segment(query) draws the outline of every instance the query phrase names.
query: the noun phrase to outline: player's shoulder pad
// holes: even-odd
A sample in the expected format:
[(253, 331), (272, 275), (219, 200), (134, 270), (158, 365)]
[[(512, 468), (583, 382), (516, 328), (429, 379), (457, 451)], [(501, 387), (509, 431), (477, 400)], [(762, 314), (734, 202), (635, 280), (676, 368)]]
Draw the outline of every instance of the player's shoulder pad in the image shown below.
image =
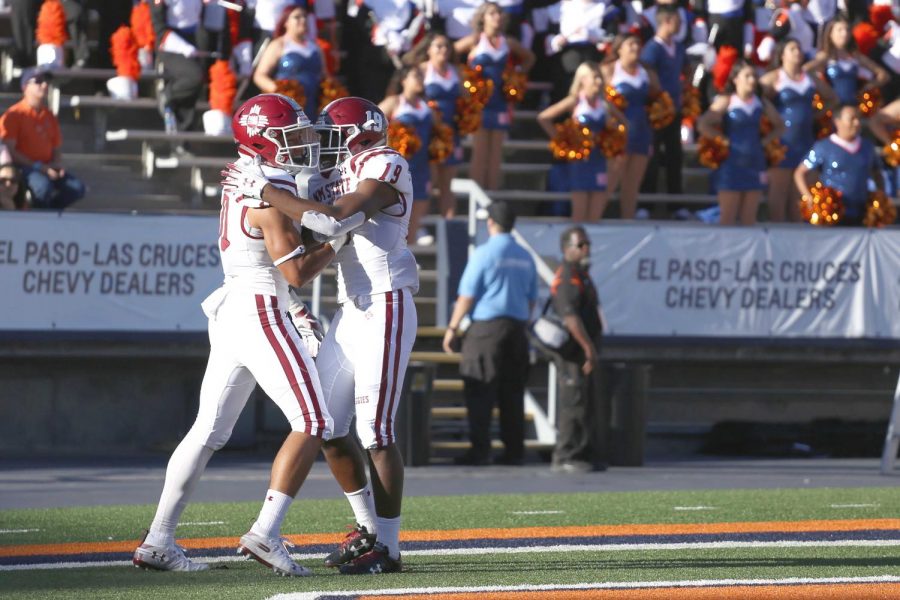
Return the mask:
[(276, 187), (280, 188), (295, 194), (297, 193), (297, 185), (293, 175), (282, 169), (265, 165), (261, 165), (263, 173), (271, 184)]
[(389, 147), (380, 147), (367, 150), (351, 158), (350, 167), (355, 177), (360, 180), (373, 179), (390, 181), (392, 172), (399, 167), (398, 174), (408, 170), (408, 163), (399, 152)]

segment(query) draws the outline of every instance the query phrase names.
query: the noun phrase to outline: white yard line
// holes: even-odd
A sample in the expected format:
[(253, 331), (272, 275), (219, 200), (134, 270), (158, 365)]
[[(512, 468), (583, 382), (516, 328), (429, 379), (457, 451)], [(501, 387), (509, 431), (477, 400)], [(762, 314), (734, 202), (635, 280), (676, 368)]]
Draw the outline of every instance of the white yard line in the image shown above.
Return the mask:
[(564, 514), (566, 511), (558, 510), (538, 510), (534, 511), (511, 511), (510, 514), (519, 515), (547, 515)]
[[(832, 547), (900, 547), (900, 540), (838, 540), (804, 541), (783, 540), (781, 541), (737, 541), (658, 543), (612, 544), (574, 544), (520, 547), (442, 548), (418, 550), (403, 550), (403, 556), (438, 556), (504, 554), (520, 554), (546, 552), (566, 552), (581, 551), (604, 552), (646, 551), (703, 550), (714, 550), (744, 548), (809, 548)], [(114, 561), (89, 561), (0, 565), (0, 571), (48, 570), (116, 566), (131, 566), (131, 560), (118, 560)], [(204, 556), (198, 551), (188, 551), (190, 559), (213, 564), (245, 560), (247, 558), (236, 556)], [(290, 555), (296, 560), (320, 560), (323, 553), (295, 553)]]
[(179, 527), (184, 526), (202, 526), (219, 525), (223, 525), (227, 523), (224, 521), (209, 521), (205, 522), (187, 522), (178, 524)]
[(560, 585), (556, 584), (509, 586), (457, 587), (438, 587), (406, 588), (357, 591), (332, 591), (279, 594), (271, 597), (267, 600), (315, 600), (320, 597), (349, 596), (357, 596), (363, 593), (367, 596), (390, 595), (471, 593), (532, 592), (572, 590), (662, 588), (695, 588), (753, 586), (778, 586), (856, 584), (900, 583), (900, 577), (888, 575), (865, 577), (805, 578), (694, 580), (614, 582), (572, 584)]
[(25, 529), (0, 529), (0, 534), (10, 534), (23, 533), (38, 532), (42, 530), (38, 528), (27, 528)]
[(697, 511), (716, 510), (716, 507), (710, 506), (676, 506), (672, 509), (678, 511)]
[(831, 504), (830, 507), (835, 509), (846, 508), (873, 508), (881, 506), (879, 503), (858, 503), (856, 504)]

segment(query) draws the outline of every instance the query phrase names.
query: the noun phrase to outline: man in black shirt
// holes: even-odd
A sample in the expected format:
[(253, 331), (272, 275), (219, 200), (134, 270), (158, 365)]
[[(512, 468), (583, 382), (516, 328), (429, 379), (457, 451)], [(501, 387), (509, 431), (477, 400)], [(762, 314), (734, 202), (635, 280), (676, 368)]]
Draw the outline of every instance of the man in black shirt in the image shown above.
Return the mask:
[(607, 437), (600, 435), (600, 427), (607, 425), (600, 420), (599, 354), (597, 348), (602, 330), (598, 294), (589, 274), (590, 242), (583, 228), (576, 226), (563, 231), (560, 242), (564, 260), (557, 270), (551, 288), (554, 310), (562, 319), (570, 334), (570, 339), (560, 351), (556, 363), (559, 373), (559, 386), (558, 436), (553, 458), (553, 470), (567, 472), (580, 472), (603, 469), (599, 442)]

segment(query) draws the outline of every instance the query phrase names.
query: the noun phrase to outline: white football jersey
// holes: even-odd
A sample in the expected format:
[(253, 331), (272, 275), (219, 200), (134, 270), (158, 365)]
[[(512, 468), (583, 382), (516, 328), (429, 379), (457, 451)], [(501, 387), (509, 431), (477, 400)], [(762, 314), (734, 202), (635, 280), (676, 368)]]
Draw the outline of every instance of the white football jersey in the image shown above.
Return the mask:
[(361, 181), (371, 179), (385, 182), (397, 191), (398, 202), (381, 210), (352, 232), (350, 242), (344, 245), (336, 256), (338, 301), (342, 303), (352, 298), (407, 288), (413, 293), (417, 292), (419, 284), (416, 261), (406, 243), (412, 199), (412, 180), (407, 162), (399, 153), (388, 147), (377, 147), (365, 151), (342, 162), (328, 178), (308, 179), (307, 187), (308, 198), (328, 204), (344, 195), (355, 191)]
[[(251, 207), (239, 205), (240, 193), (233, 188), (222, 188), (218, 244), (227, 287), (246, 289), (254, 293), (273, 295), (286, 294), (288, 283), (275, 265), (266, 248), (261, 230), (250, 226), (247, 216)], [(296, 194), (296, 185), (292, 176), (281, 169), (265, 166), (261, 167), (272, 185)]]

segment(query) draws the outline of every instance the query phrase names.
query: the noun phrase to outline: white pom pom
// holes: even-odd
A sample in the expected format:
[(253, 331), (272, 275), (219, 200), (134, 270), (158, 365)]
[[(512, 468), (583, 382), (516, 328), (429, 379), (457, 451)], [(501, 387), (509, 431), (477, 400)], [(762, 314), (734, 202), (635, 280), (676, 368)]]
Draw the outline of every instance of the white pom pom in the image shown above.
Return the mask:
[(134, 100), (138, 93), (137, 82), (133, 79), (123, 76), (117, 76), (107, 80), (107, 90), (112, 98), (120, 100)]

